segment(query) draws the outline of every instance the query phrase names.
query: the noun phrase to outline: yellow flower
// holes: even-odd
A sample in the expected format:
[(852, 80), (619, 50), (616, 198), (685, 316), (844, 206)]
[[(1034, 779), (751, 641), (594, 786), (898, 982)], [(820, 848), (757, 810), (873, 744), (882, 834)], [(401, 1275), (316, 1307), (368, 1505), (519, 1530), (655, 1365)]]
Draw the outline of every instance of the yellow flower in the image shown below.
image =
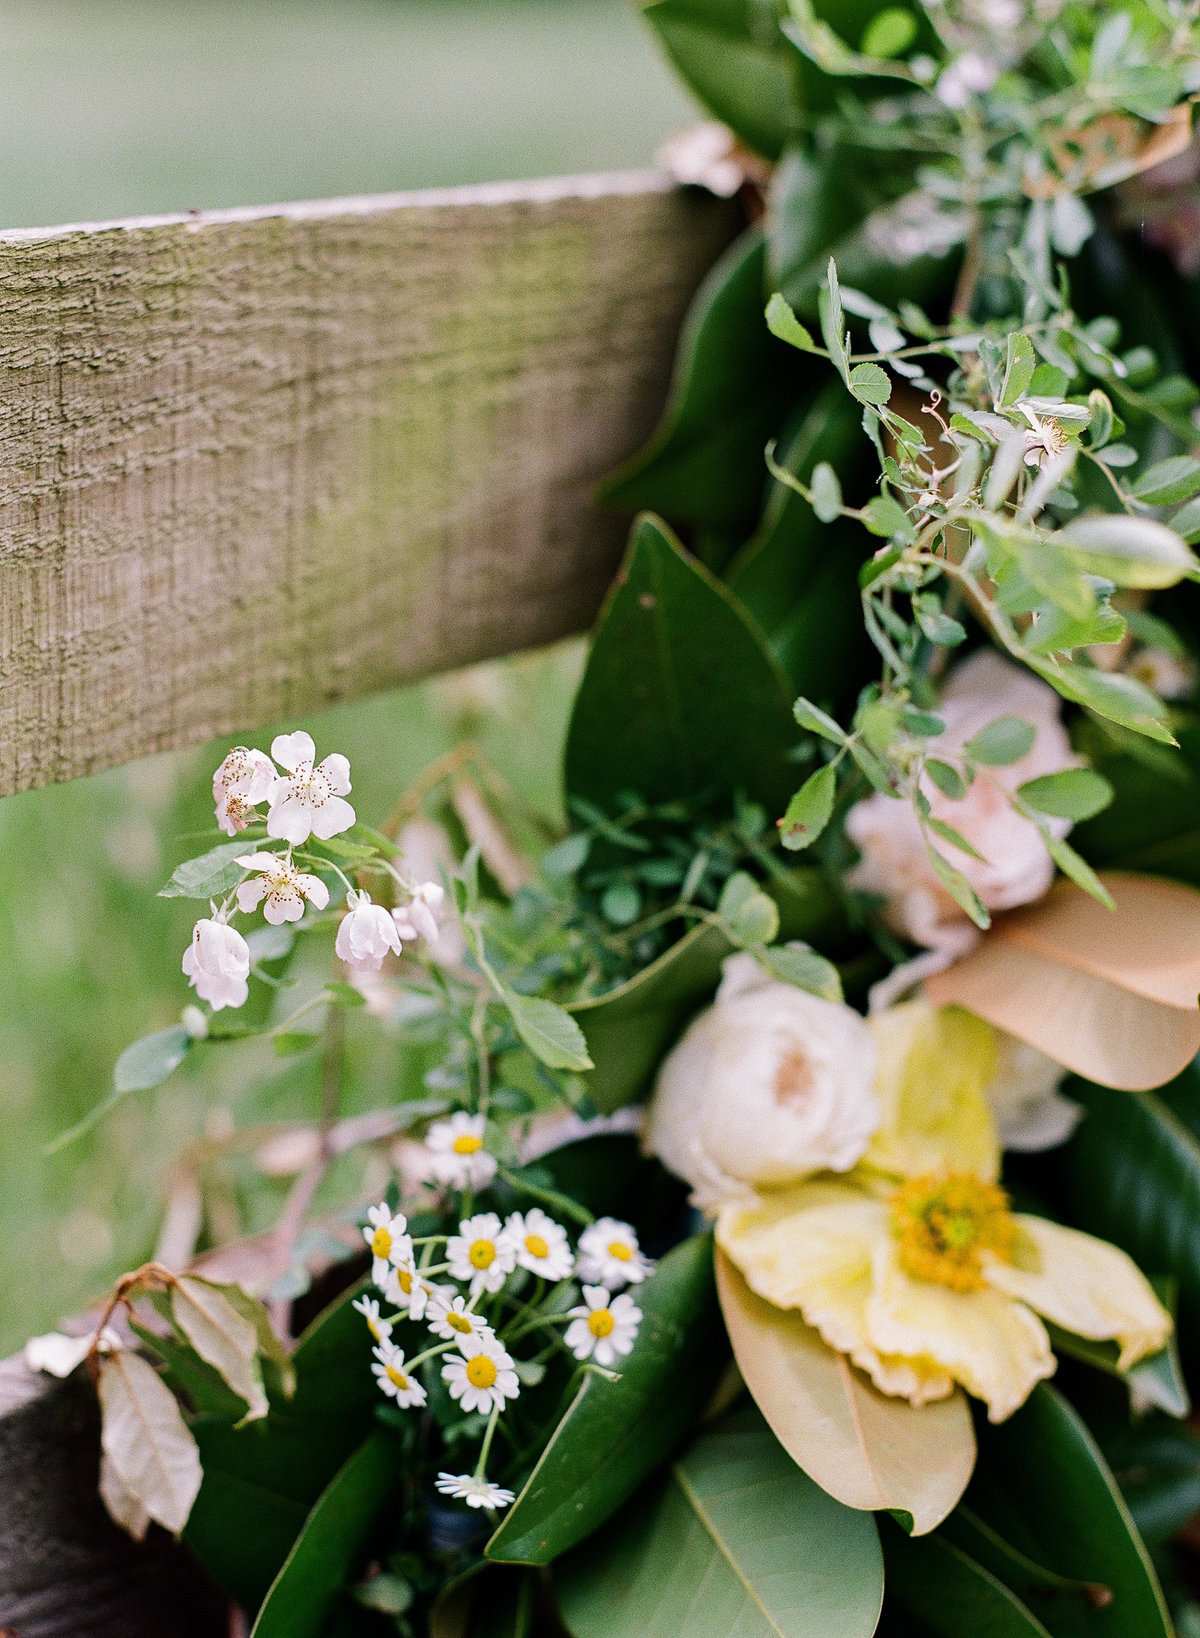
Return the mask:
[(1115, 1247), (1072, 1229), (1012, 1210), (998, 1180), (1001, 1155), (984, 1093), (997, 1062), (994, 1031), (966, 1013), (916, 1000), (869, 1019), (879, 1056), (878, 1092), (884, 1120), (858, 1168), (843, 1177), (823, 1177), (763, 1194), (758, 1204), (730, 1203), (718, 1215), (717, 1240), (758, 1294), (779, 1307), (797, 1309), (826, 1342), (870, 1375), (879, 1390), (919, 1404), (948, 1396), (957, 1382), (987, 1404), (991, 1421), (1003, 1421), (1056, 1366), (1042, 1317), (1084, 1338), (1117, 1340), (1122, 1368), (1163, 1347), (1171, 1331), (1171, 1320), (1132, 1261)]

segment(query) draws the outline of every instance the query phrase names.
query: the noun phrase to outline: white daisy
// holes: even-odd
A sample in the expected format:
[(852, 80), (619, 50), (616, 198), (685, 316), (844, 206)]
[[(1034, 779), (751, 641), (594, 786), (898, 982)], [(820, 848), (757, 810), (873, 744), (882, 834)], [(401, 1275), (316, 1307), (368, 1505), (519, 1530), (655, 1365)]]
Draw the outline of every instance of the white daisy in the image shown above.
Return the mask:
[(410, 1259), (412, 1254), (411, 1240), (407, 1234), (407, 1219), (402, 1213), (393, 1213), (385, 1202), (367, 1209), (368, 1222), (361, 1232), (373, 1256), (372, 1277), (375, 1284), (384, 1287), (391, 1265)]
[(557, 1282), (569, 1277), (573, 1269), (573, 1259), (565, 1229), (540, 1209), (536, 1208), (525, 1214), (515, 1212), (509, 1216), (504, 1226), (504, 1236), (515, 1247), (517, 1265), (550, 1281)]
[(481, 1213), (461, 1221), (459, 1235), (450, 1237), (447, 1244), (447, 1259), (452, 1276), (456, 1279), (470, 1282), (472, 1291), (498, 1292), (516, 1265), (516, 1250), (511, 1241), (504, 1236), (500, 1219), (495, 1213)]
[(437, 1476), (436, 1487), (441, 1494), (465, 1500), (469, 1507), (492, 1510), (510, 1505), (514, 1498), (514, 1493), (479, 1476), (469, 1475), (453, 1475), (443, 1472)]
[(443, 1185), (459, 1189), (482, 1189), (491, 1182), (497, 1170), (498, 1162), (484, 1147), (485, 1117), (461, 1111), (430, 1126), (426, 1139), (429, 1176)]
[(609, 1367), (620, 1357), (631, 1353), (643, 1313), (626, 1293), (611, 1298), (604, 1286), (583, 1286), (584, 1304), (569, 1310), (572, 1321), (565, 1334), (565, 1342), (579, 1361), (593, 1358), (598, 1365)]
[(513, 1360), (498, 1341), (494, 1337), (475, 1339), (465, 1347), (463, 1356), (452, 1354), (448, 1356), (441, 1372), (452, 1397), (460, 1402), (465, 1412), (478, 1411), (487, 1414), (495, 1405), (502, 1408), (507, 1400), (516, 1398), (519, 1392), (519, 1380), (513, 1368)]
[(403, 1350), (388, 1342), (383, 1342), (373, 1350), (376, 1360), (372, 1369), (384, 1394), (394, 1398), (399, 1406), (404, 1408), (424, 1406), (426, 1400), (426, 1391), (416, 1378), (405, 1371), (405, 1358)]
[(378, 1301), (365, 1295), (351, 1305), (362, 1314), (376, 1343), (382, 1344), (390, 1340), (393, 1328), (392, 1322), (382, 1317)]
[(576, 1270), (582, 1280), (603, 1285), (612, 1290), (624, 1285), (641, 1283), (652, 1270), (653, 1264), (640, 1252), (635, 1231), (630, 1225), (611, 1218), (602, 1218), (584, 1230), (579, 1239)]
[(430, 1301), (436, 1290), (433, 1284), (421, 1275), (417, 1267), (410, 1243), (406, 1255), (393, 1266), (388, 1268), (386, 1278), (380, 1282), (384, 1294), (396, 1307), (405, 1311), (410, 1319), (418, 1322), (423, 1319)]
[(466, 1346), (468, 1340), (491, 1339), (494, 1335), (491, 1327), (477, 1314), (467, 1309), (466, 1298), (447, 1285), (435, 1290), (428, 1307), (428, 1324), (433, 1334), (450, 1341), (458, 1342), (460, 1346)]

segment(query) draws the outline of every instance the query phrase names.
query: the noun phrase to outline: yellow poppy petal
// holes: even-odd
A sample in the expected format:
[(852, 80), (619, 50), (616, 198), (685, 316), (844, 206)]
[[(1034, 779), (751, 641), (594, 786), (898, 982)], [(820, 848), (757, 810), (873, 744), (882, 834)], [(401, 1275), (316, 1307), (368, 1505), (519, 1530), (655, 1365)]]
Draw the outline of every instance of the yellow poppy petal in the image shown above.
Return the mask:
[(758, 1208), (727, 1206), (718, 1215), (716, 1237), (721, 1248), (738, 1267), (753, 1290), (779, 1308), (799, 1310), (807, 1324), (817, 1330), (825, 1342), (868, 1373), (882, 1392), (903, 1397), (916, 1405), (948, 1396), (955, 1385), (948, 1374), (926, 1359), (884, 1358), (867, 1337), (866, 1306), (870, 1295), (875, 1247), (888, 1235), (886, 1206), (851, 1187), (834, 1183), (811, 1183), (767, 1194)]
[(998, 1053), (996, 1033), (986, 1022), (956, 1007), (938, 1008), (922, 998), (889, 1008), (867, 1019), (878, 1053), (877, 1091), (883, 1112), (882, 1123), (864, 1158), (864, 1164), (890, 1174), (909, 1177), (942, 1172), (970, 1173), (987, 1182), (999, 1177), (1000, 1150), (985, 1092), (996, 1072)]
[(1120, 1365), (1123, 1369), (1164, 1346), (1172, 1331), (1172, 1320), (1135, 1264), (1122, 1250), (1089, 1235), (1033, 1216), (1017, 1217), (1023, 1236), (1035, 1249), (1037, 1268), (1018, 1267), (989, 1258), (985, 1263), (984, 1275), (992, 1287), (1021, 1301), (1066, 1330), (1093, 1340), (1116, 1339), (1121, 1346)]
[(1022, 1404), (1038, 1381), (1053, 1374), (1056, 1364), (1044, 1326), (1030, 1309), (993, 1289), (962, 1293), (940, 1284), (914, 1280), (900, 1267), (894, 1241), (881, 1242), (875, 1260), (873, 1290), (866, 1309), (868, 1339), (881, 1354), (928, 1357), (987, 1405), (991, 1422), (1002, 1422)]

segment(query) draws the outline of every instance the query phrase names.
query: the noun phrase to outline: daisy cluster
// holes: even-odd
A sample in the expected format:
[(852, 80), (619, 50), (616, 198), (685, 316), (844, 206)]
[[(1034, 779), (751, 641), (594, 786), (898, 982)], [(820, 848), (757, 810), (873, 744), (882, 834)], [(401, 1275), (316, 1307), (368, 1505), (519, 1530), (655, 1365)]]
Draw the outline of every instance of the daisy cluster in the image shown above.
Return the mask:
[(399, 955), (405, 941), (436, 941), (444, 890), (438, 882), (409, 883), (380, 855), (370, 865), (390, 875), (407, 901), (390, 910), (356, 888), (331, 859), (301, 851), (313, 841), (327, 844), (356, 824), (355, 808), (345, 799), (351, 790), (349, 761), (337, 752), (317, 762), (314, 740), (305, 731), (276, 736), (269, 757), (261, 750), (240, 746), (229, 752), (212, 777), (217, 825), (230, 837), (264, 824), (265, 843), (235, 857), (243, 877), (220, 906), (212, 902), (210, 916), (197, 921), (181, 967), (190, 984), (214, 1012), (246, 1004), (252, 953), (244, 936), (228, 922), (233, 913), (251, 914), (259, 908), (270, 925), (300, 922), (308, 905), (321, 912), (330, 904), (330, 889), (322, 877), (302, 867), (316, 863), (340, 877), (346, 888), (346, 911), (337, 930), (336, 953), (354, 972), (376, 972), (388, 954)]
[[(364, 1296), (356, 1302), (375, 1340), (373, 1371), (383, 1392), (401, 1408), (425, 1407), (429, 1391), (417, 1371), (436, 1367), (450, 1395), (465, 1415), (476, 1413), (488, 1418), (476, 1471), (470, 1475), (439, 1474), (438, 1491), (492, 1510), (510, 1504), (514, 1493), (486, 1479), (486, 1468), (498, 1417), (520, 1394), (523, 1378), (536, 1381), (546, 1358), (564, 1351), (580, 1363), (610, 1368), (633, 1350), (642, 1313), (624, 1287), (639, 1285), (653, 1269), (629, 1224), (607, 1217), (584, 1228), (573, 1251), (565, 1228), (539, 1208), (502, 1217), (488, 1210), (461, 1219), (455, 1233), (414, 1239), (405, 1216), (382, 1203), (369, 1209), (363, 1234), (372, 1254), (372, 1279), (391, 1311), (386, 1313), (377, 1298)], [(495, 1162), (482, 1147), (482, 1116), (459, 1115), (434, 1125), (426, 1139), (432, 1167), (441, 1180), (495, 1175)], [(403, 1321), (422, 1324), (433, 1339), (411, 1356), (394, 1339), (394, 1330)], [(520, 1363), (512, 1350), (523, 1339), (537, 1344), (535, 1358)], [(530, 1275), (538, 1282), (532, 1300), (526, 1292)]]

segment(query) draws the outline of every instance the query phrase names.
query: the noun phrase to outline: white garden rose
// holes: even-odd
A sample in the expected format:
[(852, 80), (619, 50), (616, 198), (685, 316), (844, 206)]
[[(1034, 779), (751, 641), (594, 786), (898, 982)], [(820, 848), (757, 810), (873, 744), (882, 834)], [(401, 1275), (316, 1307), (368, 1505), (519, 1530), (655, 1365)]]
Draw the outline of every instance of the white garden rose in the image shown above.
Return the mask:
[(818, 1171), (846, 1171), (859, 1160), (880, 1122), (874, 1089), (876, 1053), (868, 1025), (850, 1006), (825, 1000), (773, 979), (750, 954), (740, 953), (727, 959), (715, 1003), (693, 1022), (662, 1066), (649, 1114), (648, 1145), (671, 1170), (693, 1184), (693, 1201), (702, 1208), (752, 1193), (756, 1187), (781, 1186)]
[[(1004, 910), (1036, 900), (1049, 889), (1056, 870), (1036, 826), (1013, 810), (1007, 796), (1025, 782), (1079, 765), (1060, 720), (1060, 700), (1049, 685), (987, 648), (961, 664), (950, 677), (939, 706), (946, 730), (933, 743), (939, 757), (961, 751), (968, 741), (999, 717), (1020, 718), (1036, 731), (1029, 753), (1012, 764), (982, 770), (961, 800), (950, 800), (925, 779), (923, 787), (933, 817), (954, 827), (981, 856), (974, 859), (945, 843), (938, 847), (967, 880), (988, 910)], [(850, 808), (845, 829), (862, 856), (847, 882), (856, 889), (884, 897), (888, 925), (914, 943), (945, 952), (947, 961), (966, 953), (977, 936), (972, 924), (942, 885), (933, 869), (917, 815), (912, 804), (877, 793)], [(1070, 820), (1051, 818), (1044, 822), (1060, 838), (1070, 829)]]

